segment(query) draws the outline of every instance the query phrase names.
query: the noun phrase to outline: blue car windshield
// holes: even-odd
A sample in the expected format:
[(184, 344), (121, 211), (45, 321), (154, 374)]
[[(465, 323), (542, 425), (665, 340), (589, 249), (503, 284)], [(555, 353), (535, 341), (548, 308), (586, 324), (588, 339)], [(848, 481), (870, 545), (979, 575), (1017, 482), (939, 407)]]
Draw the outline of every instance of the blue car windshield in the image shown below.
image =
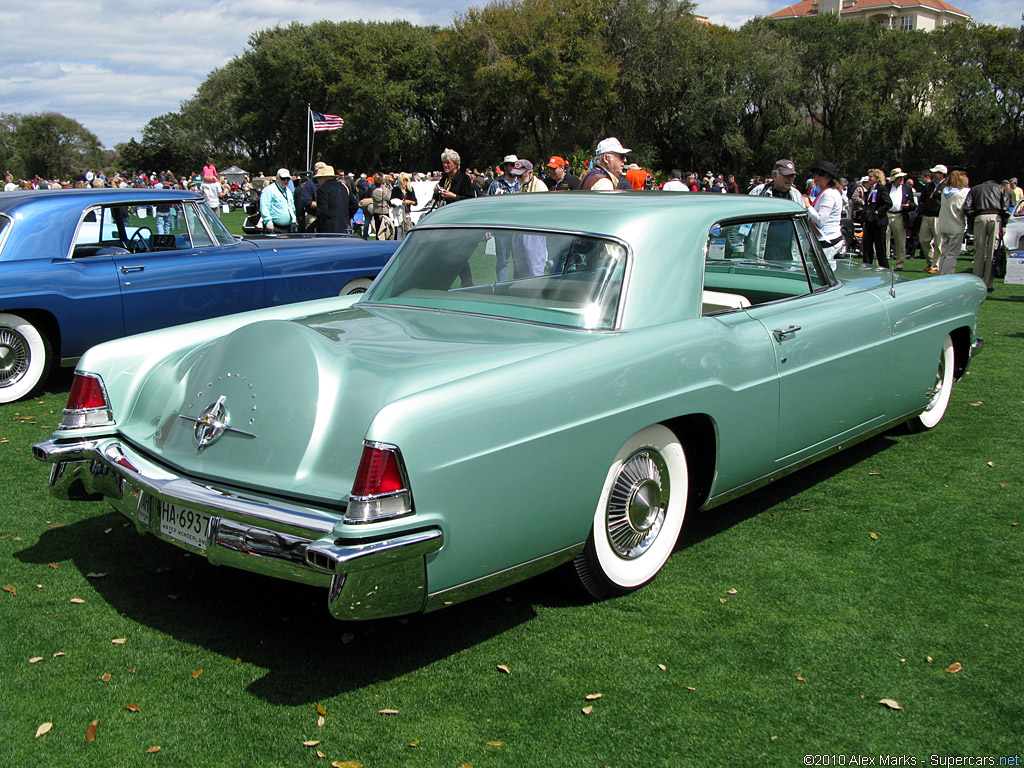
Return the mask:
[(196, 207), (201, 211), (201, 215), (210, 229), (219, 244), (224, 245), (232, 244), (236, 241), (234, 236), (228, 230), (218, 217), (214, 215), (209, 207), (204, 204), (200, 204)]
[(618, 242), (580, 235), (526, 230), (469, 228), (433, 229), (414, 229), (361, 302), (453, 311), (585, 329), (614, 329), (627, 261), (627, 249)]

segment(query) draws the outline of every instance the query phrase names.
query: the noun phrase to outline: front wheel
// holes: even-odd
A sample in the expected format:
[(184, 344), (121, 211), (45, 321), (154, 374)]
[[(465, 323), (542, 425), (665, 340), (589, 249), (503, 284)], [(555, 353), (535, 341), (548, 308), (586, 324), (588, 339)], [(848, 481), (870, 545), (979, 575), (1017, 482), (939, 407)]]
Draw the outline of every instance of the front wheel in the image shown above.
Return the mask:
[(45, 336), (28, 321), (17, 315), (4, 313), (0, 313), (0, 403), (12, 402), (31, 394), (44, 379), (50, 365), (50, 345)]
[(935, 427), (942, 419), (948, 407), (954, 382), (955, 356), (952, 338), (948, 335), (945, 340), (939, 358), (934, 388), (930, 391), (931, 399), (921, 414), (907, 422), (907, 429), (912, 433), (918, 433)]
[(599, 599), (635, 591), (653, 579), (671, 555), (681, 530), (688, 497), (688, 472), (684, 449), (672, 431), (661, 425), (653, 425), (639, 431), (622, 446), (608, 472), (594, 516), (592, 529), (583, 551), (574, 562), (576, 573), (587, 592)]

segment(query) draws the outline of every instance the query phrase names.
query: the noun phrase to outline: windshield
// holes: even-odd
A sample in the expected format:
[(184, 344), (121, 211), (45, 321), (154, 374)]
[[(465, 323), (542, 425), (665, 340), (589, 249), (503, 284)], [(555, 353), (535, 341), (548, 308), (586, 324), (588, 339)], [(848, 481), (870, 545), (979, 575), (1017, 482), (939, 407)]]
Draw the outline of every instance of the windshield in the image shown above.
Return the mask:
[(196, 206), (212, 232), (217, 241), (222, 245), (228, 245), (234, 243), (235, 239), (218, 217), (214, 215), (208, 206), (201, 204)]
[(579, 235), (521, 230), (454, 228), (450, 229), (414, 229), (362, 301), (376, 303), (455, 311), (586, 329), (614, 329), (626, 264), (627, 249), (617, 242)]

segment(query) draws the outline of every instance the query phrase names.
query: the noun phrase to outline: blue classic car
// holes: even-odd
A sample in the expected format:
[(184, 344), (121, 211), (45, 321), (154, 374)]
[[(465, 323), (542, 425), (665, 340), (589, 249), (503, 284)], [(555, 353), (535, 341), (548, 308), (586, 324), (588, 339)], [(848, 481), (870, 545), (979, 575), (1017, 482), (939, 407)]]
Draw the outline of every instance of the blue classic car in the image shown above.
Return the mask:
[(0, 195), (0, 403), (14, 401), (31, 393), (45, 380), (54, 362), (73, 363), (89, 346), (121, 336), (247, 310), (365, 290), (393, 252), (396, 243), (371, 243), (341, 236), (241, 239), (232, 236), (197, 194), (179, 191), (120, 189), (84, 190), (11, 192)]
[(160, 331), (95, 347), (81, 359), (60, 427), (34, 454), (51, 465), (49, 483), (60, 499), (107, 499), (143, 532), (222, 564), (325, 587), (331, 614), (347, 620), (434, 610), (569, 561), (592, 596), (628, 593), (653, 579), (673, 552), (687, 511), (711, 508), (855, 442), (900, 425), (922, 432), (940, 424), (955, 382), (981, 344), (975, 331), (985, 283), (968, 274), (909, 281), (881, 268), (824, 258), (802, 208), (786, 201), (740, 196), (656, 193), (585, 192), (502, 196), (445, 206), (417, 225), (366, 294), (271, 309)]

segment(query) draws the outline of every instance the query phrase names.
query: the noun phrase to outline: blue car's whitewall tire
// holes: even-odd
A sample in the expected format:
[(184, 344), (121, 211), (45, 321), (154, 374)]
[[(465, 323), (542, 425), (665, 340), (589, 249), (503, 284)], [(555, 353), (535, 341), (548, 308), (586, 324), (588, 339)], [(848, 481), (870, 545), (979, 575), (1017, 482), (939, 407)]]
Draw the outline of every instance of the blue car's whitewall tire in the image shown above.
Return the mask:
[(942, 419), (949, 405), (954, 382), (955, 356), (952, 338), (947, 336), (940, 354), (935, 384), (931, 394), (931, 398), (925, 410), (918, 416), (907, 422), (908, 430), (913, 433), (924, 431), (935, 427)]
[(365, 293), (372, 284), (372, 279), (366, 278), (355, 278), (347, 283), (339, 292), (339, 296), (343, 296), (357, 294)]
[(657, 575), (673, 551), (683, 523), (688, 495), (688, 472), (684, 449), (672, 431), (662, 425), (652, 425), (636, 433), (621, 448), (608, 472), (594, 516), (592, 530), (583, 551), (574, 562), (577, 575), (587, 591), (596, 598), (625, 594), (641, 587)]
[(12, 402), (31, 394), (44, 379), (50, 363), (50, 346), (48, 340), (29, 322), (16, 314), (0, 313), (0, 403)]

